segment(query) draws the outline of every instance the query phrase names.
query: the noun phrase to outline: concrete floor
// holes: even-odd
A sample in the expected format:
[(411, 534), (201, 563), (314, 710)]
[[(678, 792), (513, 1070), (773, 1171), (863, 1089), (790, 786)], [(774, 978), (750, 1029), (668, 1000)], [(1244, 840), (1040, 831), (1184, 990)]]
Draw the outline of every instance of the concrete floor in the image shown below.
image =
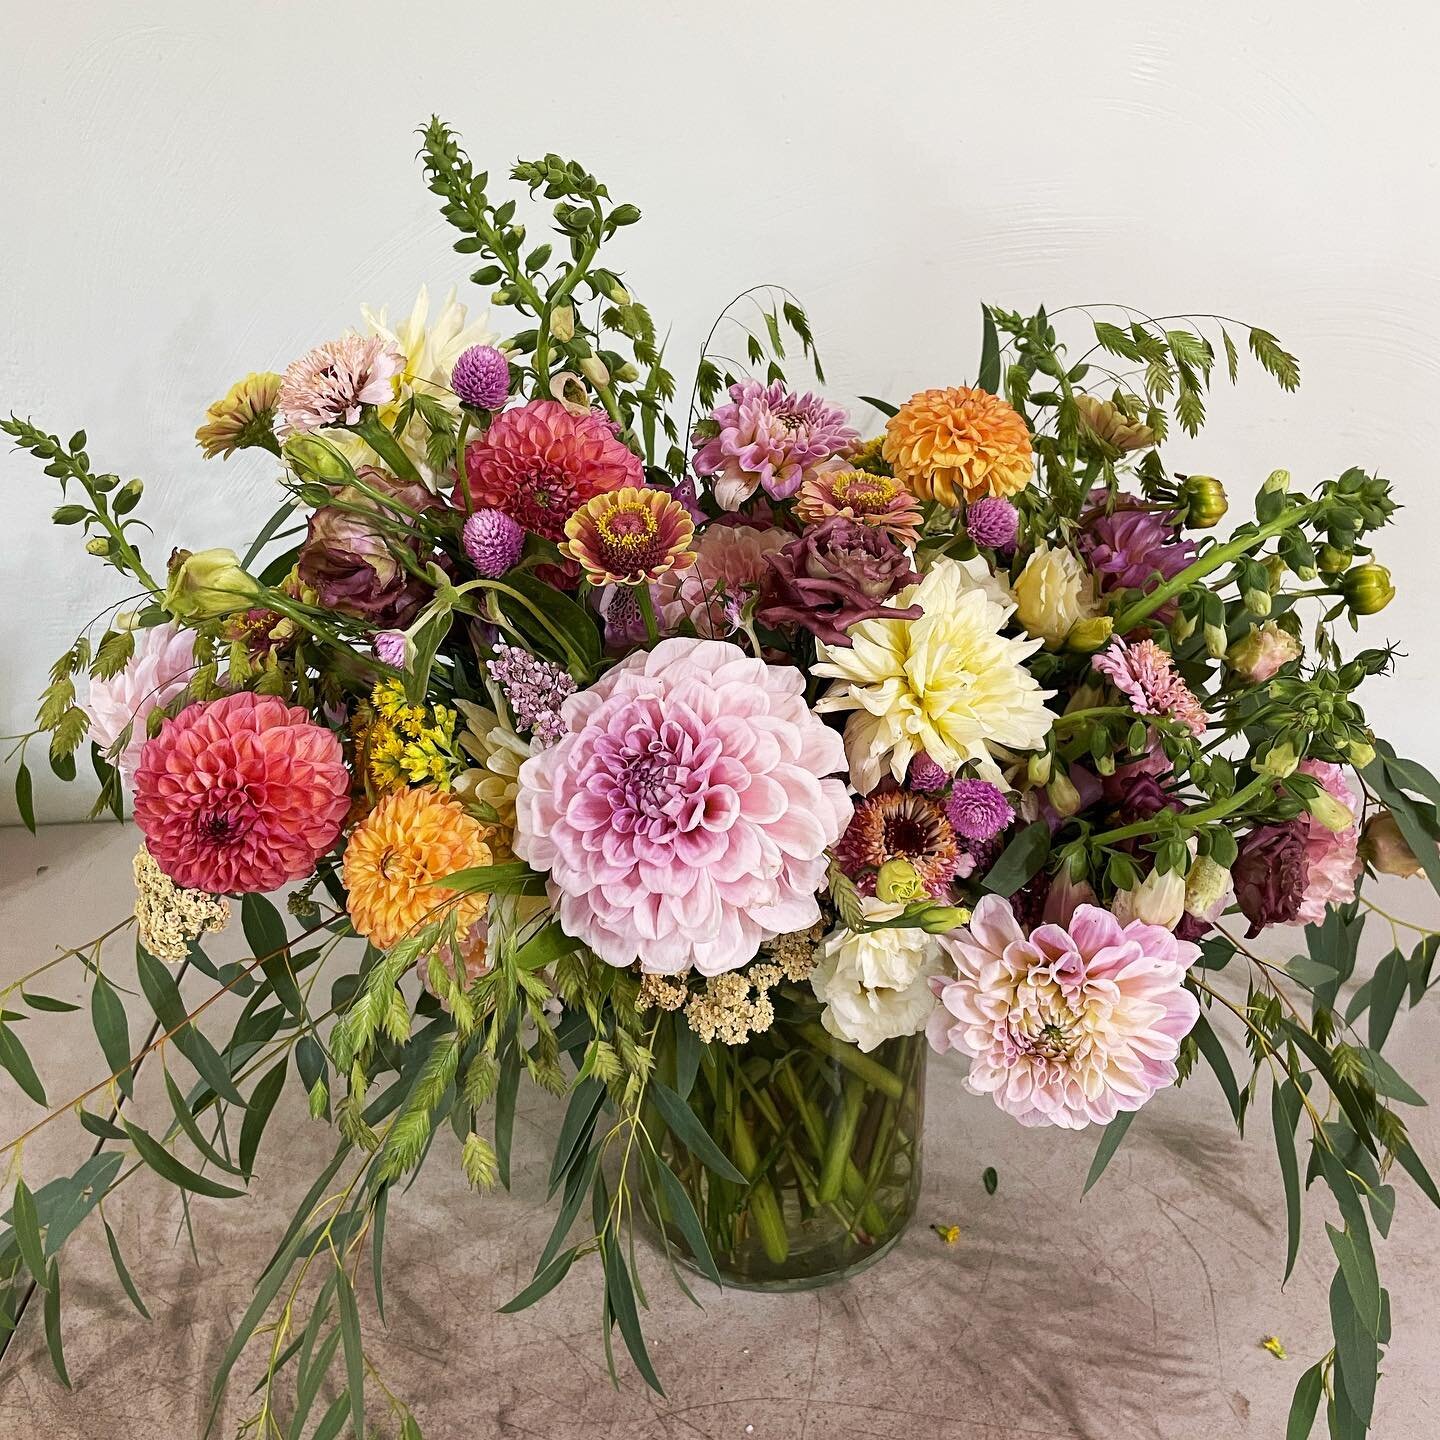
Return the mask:
[[(475, 1197), (441, 1155), (390, 1213), (386, 1264), (388, 1329), (366, 1311), (366, 1336), (390, 1385), (413, 1402), (427, 1438), (595, 1437), (876, 1437), (880, 1440), (1205, 1440), (1281, 1436), (1295, 1378), (1327, 1344), (1325, 1292), (1334, 1266), (1321, 1226), (1331, 1207), (1318, 1193), (1309, 1204), (1297, 1272), (1281, 1293), (1285, 1218), (1265, 1103), (1238, 1139), (1209, 1072), (1158, 1098), (1135, 1123), (1101, 1184), (1079, 1200), (1097, 1137), (1022, 1129), (961, 1087), (959, 1064), (931, 1060), (924, 1193), (918, 1221), (887, 1261), (842, 1286), (784, 1297), (706, 1290), (699, 1310), (676, 1293), (657, 1264), (643, 1270), (652, 1306), (646, 1327), (668, 1398), (652, 1396), (627, 1368), (617, 1391), (605, 1376), (595, 1275), (577, 1268), (561, 1289), (519, 1317), (494, 1312), (524, 1284), (553, 1219), (543, 1194), (558, 1110), (531, 1097), (520, 1111), (513, 1193)], [(71, 1393), (52, 1378), (36, 1305), (0, 1363), (0, 1436), (184, 1440), (201, 1432), (212, 1373), (267, 1257), (332, 1141), (291, 1084), (265, 1143), (252, 1195), (242, 1200), (193, 1202), (198, 1263), (178, 1233), (174, 1192), (141, 1173), (105, 1208), (156, 1321), (146, 1324), (119, 1293), (99, 1226), (88, 1221), (66, 1247), (63, 1291)], [(0, 984), (111, 924), (128, 908), (131, 831), (94, 826), (0, 832)], [(1383, 1440), (1419, 1440), (1440, 1434), (1434, 1341), (1440, 1333), (1440, 1216), (1400, 1174), (1398, 1217), (1378, 1256), (1392, 1299), (1396, 1334), (1385, 1361), (1374, 1433)], [(56, 1104), (105, 1073), (85, 1014), (25, 1020), (27, 1044)], [(1434, 1006), (1397, 1019), (1391, 1057), (1422, 1093), (1440, 1097)], [(76, 1163), (92, 1142), (68, 1116), (26, 1143), (23, 1170), (32, 1187)], [(1381, 903), (1408, 918), (1438, 925), (1436, 898), (1418, 881), (1386, 886)], [(32, 1123), (40, 1113), (0, 1075), (0, 1143)], [(260, 1368), (252, 1353), (238, 1365), (220, 1435), (232, 1434)], [(1412, 1135), (1433, 1169), (1440, 1163), (1440, 1124), (1424, 1109), (1412, 1114)], [(79, 967), (71, 961), (36, 984), (43, 993), (84, 1001)], [(153, 1061), (136, 1100), (139, 1117), (162, 1125)], [(105, 953), (118, 981), (134, 979), (125, 942)], [(1370, 961), (1390, 945), (1388, 926), (1372, 921)], [(928, 1227), (958, 1222), (962, 1239), (948, 1247)], [(987, 1165), (999, 1170), (998, 1193), (987, 1197), (980, 1178)], [(1289, 1350), (1283, 1362), (1259, 1346), (1272, 1333)]]

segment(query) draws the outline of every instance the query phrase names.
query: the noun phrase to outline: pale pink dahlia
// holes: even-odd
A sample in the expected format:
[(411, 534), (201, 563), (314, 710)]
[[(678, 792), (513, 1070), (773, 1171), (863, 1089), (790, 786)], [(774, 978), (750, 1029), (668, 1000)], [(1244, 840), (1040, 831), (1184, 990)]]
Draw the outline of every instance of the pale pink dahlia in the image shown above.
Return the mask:
[(958, 978), (937, 975), (930, 983), (941, 1002), (926, 1031), (936, 1051), (960, 1050), (972, 1058), (966, 1086), (975, 1093), (992, 1093), (997, 1105), (1027, 1126), (1050, 1124), (1072, 1129), (1109, 1122), (1120, 1111), (1134, 1111), (1176, 1078), (1179, 1044), (1199, 1018), (1198, 1000), (1182, 985), (1188, 967), (1201, 952), (1163, 928), (1135, 921), (1123, 926), (1111, 912), (1092, 905), (1078, 905), (1067, 927), (1043, 923), (1026, 938), (1007, 901), (993, 894), (980, 900), (967, 927), (939, 940), (957, 966)]
[(1152, 640), (1146, 639), (1133, 643), (1117, 637), (1105, 651), (1093, 657), (1093, 668), (1112, 682), (1129, 700), (1137, 714), (1166, 717), (1185, 727), (1197, 736), (1204, 732), (1209, 719), (1198, 699), (1175, 670), (1172, 657)]
[(134, 818), (156, 863), (178, 885), (215, 894), (266, 892), (307, 876), (337, 839), (349, 806), (350, 779), (338, 740), (330, 731), (311, 722), (303, 709), (289, 706), (277, 697), (242, 692), (213, 701), (194, 704), (163, 724), (159, 734), (147, 743), (135, 779)]
[(108, 752), (129, 726), (131, 736), (118, 757), (118, 768), (127, 782), (136, 773), (147, 738), (147, 722), (151, 712), (173, 700), (184, 688), (194, 670), (194, 632), (167, 623), (136, 632), (133, 656), (118, 673), (108, 680), (92, 679), (84, 708), (90, 720), (88, 738)]
[(844, 454), (860, 437), (844, 410), (812, 394), (794, 395), (779, 380), (768, 385), (748, 378), (729, 387), (730, 402), (717, 407), (692, 438), (698, 448), (693, 463), (698, 474), (712, 478), (716, 501), (724, 510), (736, 510), (760, 488), (775, 500), (793, 496), (816, 469)]
[[(1358, 827), (1353, 824), (1338, 832), (1333, 832), (1314, 818), (1303, 816), (1298, 821), (1304, 832), (1306, 871), (1305, 886), (1295, 923), (1316, 924), (1323, 922), (1328, 905), (1346, 903), (1353, 899), (1362, 868), (1358, 852)], [(1356, 815), (1360, 799), (1348, 783), (1340, 766), (1319, 760), (1306, 759), (1297, 770), (1316, 779), (1328, 793)]]
[(734, 632), (745, 603), (759, 591), (770, 573), (765, 556), (781, 552), (792, 537), (780, 529), (758, 529), (748, 526), (715, 523), (705, 526), (695, 538), (695, 563), (688, 568), (665, 573), (651, 591), (662, 630), (673, 632), (685, 619), (692, 622), (699, 634), (707, 638), (722, 638)]
[(691, 966), (710, 976), (746, 965), (764, 940), (808, 927), (821, 917), (815, 894), (824, 884), (827, 848), (841, 836), (853, 810), (844, 783), (830, 776), (846, 767), (841, 738), (806, 707), (802, 672), (748, 657), (732, 643), (676, 637), (628, 657), (561, 707), (566, 731), (554, 746), (520, 766), (514, 852), (548, 877), (547, 891), (564, 929), (614, 966), (639, 963), (647, 973), (677, 973)]
[(455, 488), (454, 503), (461, 509), (493, 508), (502, 511), (527, 530), (553, 540), (563, 539), (565, 522), (578, 507), (597, 494), (626, 487), (644, 486), (642, 460), (617, 438), (615, 425), (601, 412), (587, 411), (574, 415), (556, 400), (536, 400), (499, 413), (483, 437), (466, 446), (464, 476)]
[(284, 373), (278, 396), (279, 433), (283, 436), (359, 421), (363, 406), (386, 404), (394, 398), (394, 378), (404, 370), (405, 359), (386, 338), (348, 332), (337, 339), (322, 344), (292, 363)]

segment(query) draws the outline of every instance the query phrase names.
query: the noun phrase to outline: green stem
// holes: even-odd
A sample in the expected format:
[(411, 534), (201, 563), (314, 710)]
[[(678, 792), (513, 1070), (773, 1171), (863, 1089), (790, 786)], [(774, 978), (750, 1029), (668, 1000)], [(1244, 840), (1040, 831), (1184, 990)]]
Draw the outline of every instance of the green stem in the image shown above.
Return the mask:
[[(1185, 814), (1178, 821), (1184, 828), (1193, 829), (1221, 818), (1241, 808), (1256, 795), (1276, 783), (1273, 776), (1258, 776), (1228, 799)], [(1120, 840), (1151, 833), (1157, 828), (1152, 820), (1136, 822), (1090, 837), (1090, 843), (1094, 845), (1110, 844)]]
[(653, 645), (658, 641), (659, 635), (656, 615), (648, 583), (642, 583), (634, 587), (638, 606), (646, 628), (648, 642)]
[(748, 1199), (748, 1208), (757, 1233), (768, 1258), (775, 1264), (783, 1263), (789, 1255), (789, 1240), (777, 1200), (768, 1180), (760, 1173), (760, 1163), (753, 1136), (737, 1096), (732, 1115), (732, 1128), (735, 1163), (751, 1183)]
[[(818, 1158), (824, 1154), (825, 1142), (823, 1122), (814, 1103), (804, 1090), (792, 1068), (788, 1067), (779, 1072), (779, 1082), (799, 1117), (810, 1147)], [(843, 1184), (843, 1195), (853, 1212), (857, 1212), (860, 1225), (874, 1237), (884, 1233), (888, 1222), (873, 1203), (866, 1202), (866, 1180), (851, 1157), (847, 1156)]]
[(806, 1042), (875, 1089), (898, 1101), (904, 1094), (904, 1084), (893, 1072), (863, 1053), (854, 1045), (831, 1036), (818, 1022), (811, 1022), (797, 1027), (797, 1032)]
[(395, 476), (413, 483), (420, 483), (420, 476), (415, 466), (390, 430), (386, 427), (373, 410), (369, 410), (363, 415), (361, 420), (348, 428), (365, 442), (389, 467)]
[(852, 1074), (845, 1080), (837, 1119), (831, 1131), (823, 1162), (818, 1193), (819, 1200), (825, 1204), (834, 1204), (841, 1196), (846, 1162), (851, 1156), (865, 1096), (865, 1085), (859, 1077)]
[(1271, 537), (1308, 519), (1318, 511), (1321, 502), (1312, 501), (1288, 509), (1259, 527), (1254, 532), (1208, 550), (1187, 568), (1135, 602), (1115, 617), (1114, 628), (1116, 634), (1126, 634), (1141, 621), (1207, 574), (1258, 547)]

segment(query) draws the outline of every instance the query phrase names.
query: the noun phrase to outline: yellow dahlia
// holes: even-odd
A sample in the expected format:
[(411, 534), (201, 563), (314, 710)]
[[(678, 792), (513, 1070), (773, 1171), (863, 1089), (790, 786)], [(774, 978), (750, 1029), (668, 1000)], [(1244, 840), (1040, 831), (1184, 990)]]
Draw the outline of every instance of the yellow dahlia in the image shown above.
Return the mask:
[(922, 391), (911, 397), (888, 422), (881, 452), (896, 473), (920, 498), (935, 500), (952, 507), (987, 496), (1008, 496), (1028, 486), (1032, 476), (1032, 449), (1029, 431), (1020, 415), (1006, 402), (984, 390), (960, 387)]
[(459, 933), (464, 934), (486, 911), (486, 895), (459, 893), (430, 883), (460, 870), (491, 863), (492, 855), (483, 826), (454, 798), (429, 789), (405, 789), (384, 797), (350, 836), (341, 870), (348, 895), (348, 909), (355, 930), (381, 948), (388, 947), (425, 922), (453, 916)]
[(563, 555), (580, 563), (591, 585), (652, 583), (668, 572), (687, 569), (695, 563), (694, 522), (683, 504), (660, 490), (626, 487), (593, 495), (571, 514), (564, 527), (565, 541), (558, 547)]
[(849, 630), (850, 647), (818, 646), (815, 674), (835, 681), (816, 711), (852, 711), (843, 734), (853, 785), (864, 795), (873, 790), (887, 769), (898, 782), (906, 776), (912, 758), (924, 753), (949, 775), (971, 760), (978, 763), (982, 774), (999, 775), (990, 753), (992, 747), (1023, 751), (1040, 747), (1054, 719), (1044, 702), (1052, 692), (1042, 690), (1023, 662), (1041, 646), (1039, 641), (1010, 638), (1002, 634), (1013, 607), (961, 563), (947, 558), (937, 561), (919, 585), (904, 589), (889, 602), (896, 606), (920, 605), (921, 618), (864, 620)]
[(858, 469), (845, 469), (816, 472), (804, 481), (795, 503), (795, 514), (805, 524), (817, 524), (831, 518), (840, 517), (885, 530), (899, 543), (912, 547), (918, 538), (922, 517), (916, 499), (893, 477)]
[(225, 395), (207, 408), (204, 422), (195, 434), (206, 459), (218, 456), (226, 459), (238, 449), (262, 446), (275, 451), (274, 418), (282, 380), (280, 375), (268, 372), (250, 373), (235, 383)]

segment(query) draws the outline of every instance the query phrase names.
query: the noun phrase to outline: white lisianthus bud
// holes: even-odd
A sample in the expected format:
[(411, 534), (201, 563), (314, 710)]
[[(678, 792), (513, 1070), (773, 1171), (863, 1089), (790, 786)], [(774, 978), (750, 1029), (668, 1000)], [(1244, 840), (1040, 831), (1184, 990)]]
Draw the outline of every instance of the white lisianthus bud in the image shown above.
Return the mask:
[(1060, 816), (1067, 818), (1076, 814), (1081, 807), (1081, 797), (1076, 787), (1064, 772), (1054, 775), (1047, 786), (1047, 796), (1052, 807)]
[(1262, 490), (1271, 493), (1288, 491), (1291, 481), (1291, 476), (1289, 471), (1285, 469), (1278, 469), (1271, 472), (1264, 483)]
[(610, 378), (610, 373), (604, 362), (592, 354), (578, 361), (580, 371), (590, 383), (598, 388), (608, 385)]
[(1058, 649), (1077, 622), (1096, 614), (1093, 579), (1077, 556), (1063, 547), (1052, 549), (1042, 542), (1031, 555), (1013, 587), (1017, 607), (1016, 614), (1026, 631), (1042, 640), (1048, 649)]
[(1172, 930), (1186, 912), (1186, 880), (1179, 872), (1153, 870), (1136, 888), (1117, 892), (1111, 908), (1123, 925), (1136, 920)]
[(1313, 796), (1306, 800), (1306, 809), (1313, 819), (1333, 833), (1341, 833), (1355, 824), (1355, 817), (1352, 811), (1328, 791), (1322, 788)]
[(1299, 758), (1295, 749), (1289, 742), (1282, 742), (1271, 747), (1255, 767), (1258, 773), (1278, 779), (1284, 779), (1295, 771)]
[(567, 304), (557, 307), (550, 313), (550, 333), (562, 343), (572, 340), (575, 332), (575, 319), (573, 307)]

